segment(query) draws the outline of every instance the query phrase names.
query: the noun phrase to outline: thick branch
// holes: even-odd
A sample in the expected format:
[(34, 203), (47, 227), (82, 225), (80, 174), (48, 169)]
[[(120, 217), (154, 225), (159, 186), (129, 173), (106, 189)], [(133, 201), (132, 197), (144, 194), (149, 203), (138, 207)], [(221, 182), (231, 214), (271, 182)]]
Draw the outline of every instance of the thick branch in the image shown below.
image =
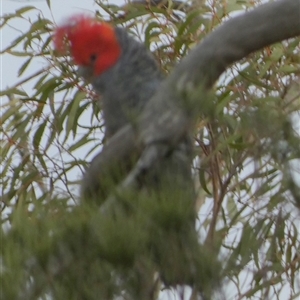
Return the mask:
[[(232, 19), (222, 25), (207, 37), (186, 57), (181, 61), (164, 83), (162, 87), (154, 97), (150, 101), (144, 111), (141, 121), (141, 131), (142, 139), (146, 144), (163, 141), (169, 143), (176, 143), (189, 126), (191, 119), (191, 115), (195, 107), (186, 104), (186, 99), (194, 89), (201, 86), (207, 89), (211, 87), (225, 70), (233, 63), (245, 57), (253, 52), (271, 44), (293, 37), (300, 35), (300, 0), (282, 0), (277, 2), (272, 2), (261, 6), (247, 13)], [(200, 102), (194, 104), (201, 109), (201, 102), (205, 101), (205, 92), (202, 98), (198, 98)]]
[[(165, 152), (176, 145), (192, 126), (195, 112), (204, 111), (206, 103), (207, 92), (219, 77), (231, 64), (264, 47), (277, 42), (300, 35), (300, 0), (282, 0), (275, 2), (271, 2), (254, 9), (250, 12), (229, 20), (204, 39), (188, 56), (181, 61), (164, 83), (158, 92), (149, 102), (140, 118), (138, 140), (134, 140), (135, 135), (131, 126), (126, 126), (112, 138), (110, 142), (94, 160), (85, 177), (84, 188), (95, 190), (87, 178), (99, 178), (99, 170), (109, 171), (111, 158), (116, 163), (121, 162), (133, 153), (140, 155), (142, 147), (145, 147), (141, 158), (129, 177), (132, 181), (137, 174), (152, 164), (155, 160), (159, 159), (158, 155), (154, 155), (153, 148), (155, 144), (166, 146), (159, 156), (163, 156)], [(200, 88), (200, 94), (197, 98), (197, 102), (189, 103), (189, 99), (197, 89), (198, 93)], [(125, 185), (128, 186), (128, 179)], [(146, 152), (150, 149), (149, 154)]]

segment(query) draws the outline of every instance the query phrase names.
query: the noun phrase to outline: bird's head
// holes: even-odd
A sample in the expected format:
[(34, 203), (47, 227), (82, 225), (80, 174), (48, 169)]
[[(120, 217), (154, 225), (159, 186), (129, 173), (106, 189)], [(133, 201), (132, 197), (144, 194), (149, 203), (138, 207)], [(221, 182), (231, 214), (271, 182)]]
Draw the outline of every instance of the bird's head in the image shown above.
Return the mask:
[(114, 28), (108, 24), (89, 17), (80, 15), (70, 18), (65, 25), (58, 27), (54, 35), (54, 43), (56, 50), (62, 53), (69, 51), (71, 56), (73, 59), (75, 64), (88, 71), (89, 74), (93, 76), (98, 76), (100, 75), (114, 65), (118, 60), (121, 54), (121, 47), (117, 39)]

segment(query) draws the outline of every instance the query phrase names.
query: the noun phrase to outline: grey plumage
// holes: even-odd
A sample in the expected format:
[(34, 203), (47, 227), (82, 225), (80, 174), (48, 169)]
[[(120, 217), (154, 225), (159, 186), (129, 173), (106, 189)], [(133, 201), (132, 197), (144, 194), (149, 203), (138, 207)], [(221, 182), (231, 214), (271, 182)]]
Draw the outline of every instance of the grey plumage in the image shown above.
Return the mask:
[(160, 70), (158, 64), (152, 55), (145, 47), (145, 46), (137, 41), (132, 37), (122, 28), (116, 28), (115, 31), (122, 50), (121, 56), (115, 65), (92, 81), (93, 88), (101, 95), (101, 106), (103, 110), (107, 138), (111, 137), (115, 133), (126, 124), (130, 122), (133, 124), (147, 102), (154, 94), (159, 87), (163, 79), (163, 75)]

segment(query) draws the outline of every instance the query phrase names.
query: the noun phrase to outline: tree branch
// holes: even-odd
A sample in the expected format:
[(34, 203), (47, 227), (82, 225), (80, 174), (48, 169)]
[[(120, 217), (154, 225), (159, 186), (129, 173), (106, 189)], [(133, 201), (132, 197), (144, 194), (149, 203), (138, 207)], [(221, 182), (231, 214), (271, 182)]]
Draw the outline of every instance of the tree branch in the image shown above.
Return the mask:
[[(186, 130), (191, 122), (191, 115), (195, 109), (195, 105), (201, 110), (201, 101), (205, 103), (206, 94), (204, 91), (210, 88), (224, 71), (233, 63), (245, 57), (253, 52), (271, 44), (293, 37), (300, 35), (300, 0), (282, 0), (263, 5), (249, 12), (228, 21), (222, 25), (208, 36), (186, 57), (182, 60), (166, 80), (156, 95), (150, 100), (141, 117), (141, 137), (145, 144), (162, 141), (170, 143), (177, 142), (178, 140)], [(197, 99), (198, 103), (192, 103), (193, 105), (187, 105), (186, 100), (199, 87), (203, 86), (203, 97)]]

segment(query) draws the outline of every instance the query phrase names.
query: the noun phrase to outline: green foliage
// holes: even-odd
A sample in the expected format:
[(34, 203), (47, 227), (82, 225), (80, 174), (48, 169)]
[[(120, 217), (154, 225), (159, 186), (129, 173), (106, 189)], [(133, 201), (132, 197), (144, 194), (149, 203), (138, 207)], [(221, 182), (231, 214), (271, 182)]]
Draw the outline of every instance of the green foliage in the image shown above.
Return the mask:
[[(4, 100), (1, 104), (1, 171), (2, 194), (1, 279), (3, 299), (45, 299), (47, 295), (55, 299), (100, 299), (109, 299), (118, 295), (128, 299), (157, 299), (160, 287), (154, 279), (156, 272), (160, 271), (165, 282), (175, 287), (174, 280), (180, 278), (184, 282), (210, 296), (215, 287), (221, 285), (222, 293), (229, 293), (223, 283), (230, 281), (231, 299), (282, 299), (282, 292), (286, 290), (294, 300), (300, 292), (298, 282), (300, 265), (299, 252), (300, 247), (297, 216), (300, 206), (299, 188), (296, 181), (299, 152), (299, 129), (295, 125), (299, 118), (300, 103), (299, 82), (299, 38), (274, 45), (254, 54), (228, 69), (215, 87), (214, 96), (208, 99), (205, 107), (200, 107), (201, 115), (195, 129), (195, 158), (193, 170), (198, 191), (197, 198), (198, 226), (201, 245), (185, 226), (189, 221), (189, 211), (180, 197), (174, 197), (174, 202), (159, 202), (144, 196), (128, 195), (137, 208), (128, 214), (111, 212), (104, 216), (97, 208), (78, 202), (78, 185), (84, 169), (93, 156), (100, 150), (102, 139), (99, 108), (94, 105), (97, 96), (77, 77), (75, 69), (68, 57), (57, 57), (52, 48), (51, 35), (54, 28), (53, 21), (46, 19), (34, 6), (26, 6), (2, 18), (1, 29), (5, 29), (13, 20), (28, 20), (28, 30), (13, 40), (2, 52), (11, 58), (25, 58), (18, 71), (19, 81), (0, 92)], [(166, 6), (150, 7), (146, 5), (111, 6), (99, 1), (97, 15), (127, 29), (145, 42), (155, 55), (166, 73), (202, 39), (234, 12), (251, 8), (254, 1), (214, 1), (208, 5), (186, 5), (175, 10), (171, 2)], [(44, 68), (33, 73), (29, 71), (36, 60), (43, 61)], [(29, 19), (28, 13), (33, 11), (38, 17), (34, 20)], [(202, 96), (195, 92), (195, 101)]]

